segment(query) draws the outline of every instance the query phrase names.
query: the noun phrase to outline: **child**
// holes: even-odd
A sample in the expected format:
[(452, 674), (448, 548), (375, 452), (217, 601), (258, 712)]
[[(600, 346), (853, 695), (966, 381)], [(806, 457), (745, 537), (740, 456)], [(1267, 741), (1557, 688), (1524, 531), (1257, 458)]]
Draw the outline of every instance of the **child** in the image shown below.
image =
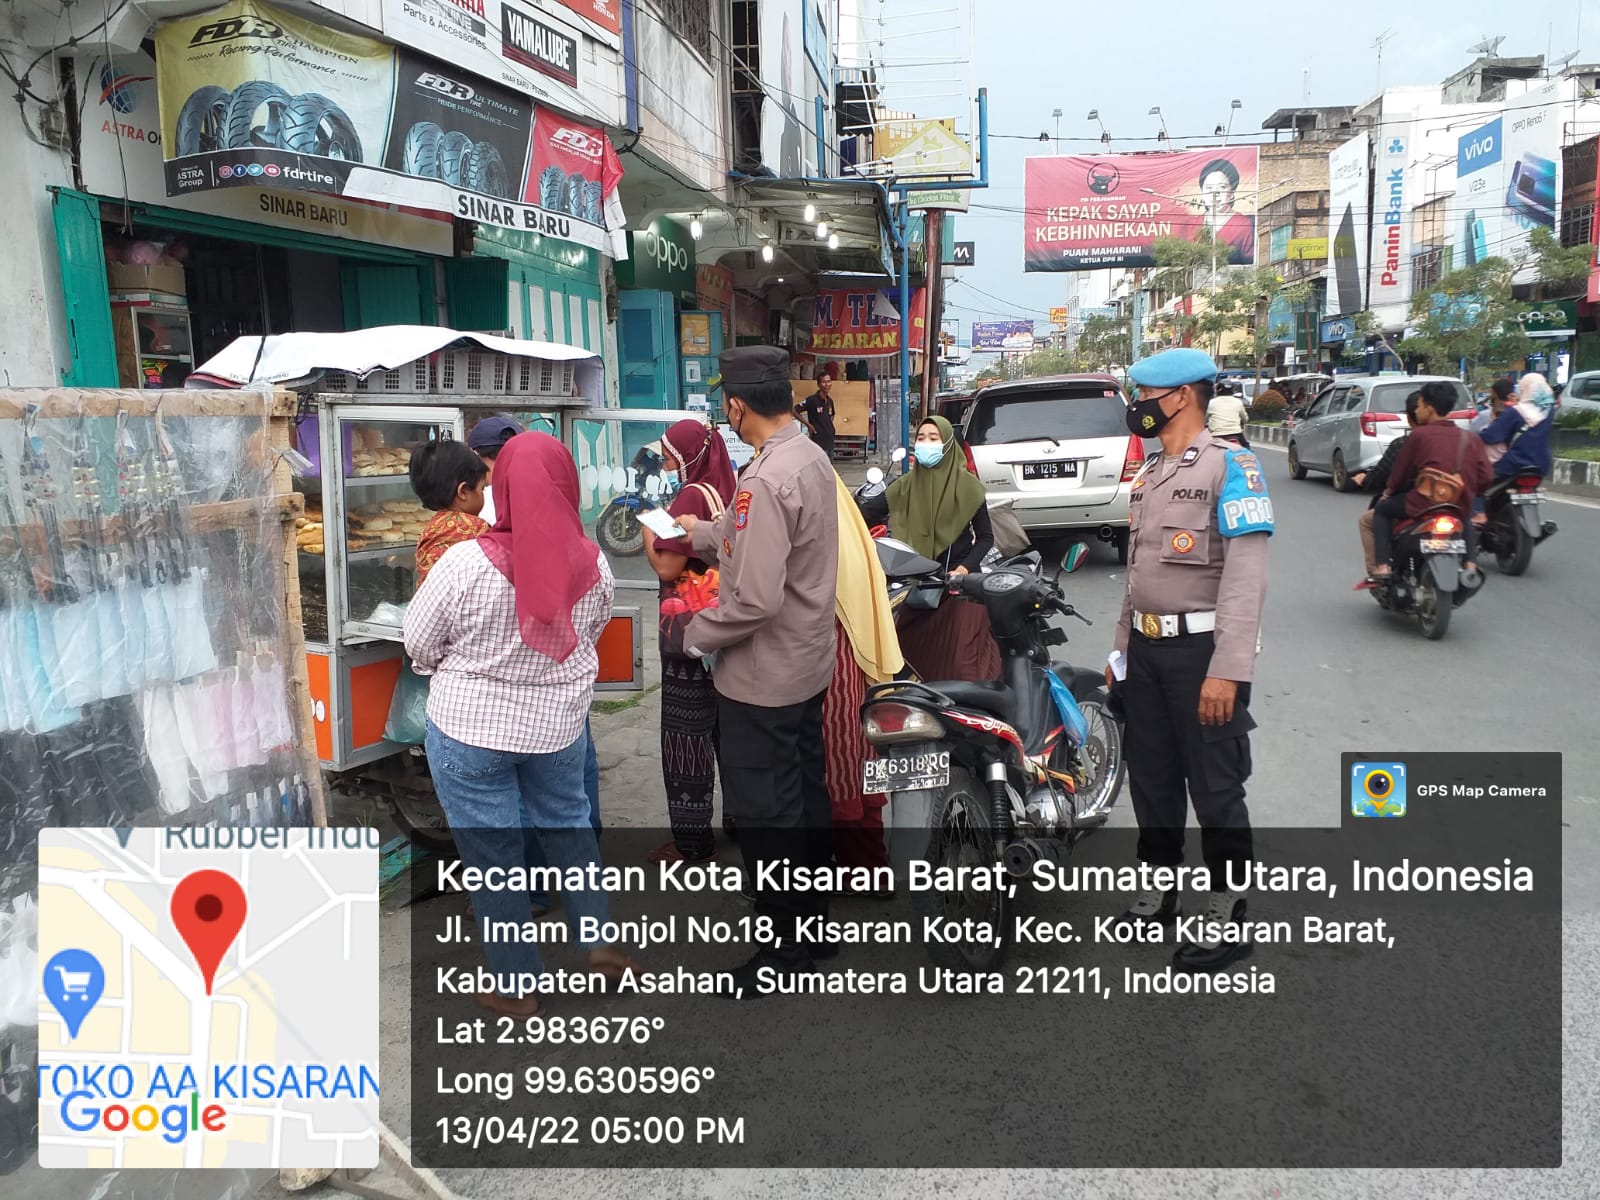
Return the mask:
[(424, 505), (435, 512), (420, 538), (416, 549), (417, 587), (421, 587), (428, 573), (450, 547), (460, 542), (474, 540), (492, 527), (479, 516), (484, 506), (485, 488), (489, 470), (481, 458), (463, 443), (455, 440), (430, 441), (412, 454), (410, 465), (410, 481), (415, 492)]

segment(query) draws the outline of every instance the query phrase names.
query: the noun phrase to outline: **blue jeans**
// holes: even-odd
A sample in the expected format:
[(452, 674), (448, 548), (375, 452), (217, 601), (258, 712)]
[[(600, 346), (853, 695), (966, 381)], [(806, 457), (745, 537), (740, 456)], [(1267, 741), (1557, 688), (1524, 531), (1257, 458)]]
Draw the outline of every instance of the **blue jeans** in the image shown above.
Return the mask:
[[(599, 863), (591, 798), (586, 789), (587, 764), (593, 755), (592, 739), (585, 733), (564, 749), (549, 754), (522, 754), (471, 746), (445, 735), (429, 720), (425, 744), (436, 788), (463, 863), (470, 867), (539, 867), (547, 864), (565, 869)], [(529, 894), (519, 891), (476, 889), (471, 894), (481, 939), (487, 920), (523, 923), (530, 919)], [(607, 943), (580, 937), (580, 918), (608, 919), (608, 898), (602, 889), (563, 888), (563, 899), (574, 943), (588, 950)], [(484, 940), (484, 949), (491, 970), (498, 975), (543, 971), (539, 955), (533, 944)], [(541, 852), (534, 862), (529, 847), (536, 845)]]
[[(587, 721), (583, 737), (588, 742), (584, 770), (584, 785), (588, 800), (590, 823), (597, 836), (602, 828), (600, 813), (599, 772), (596, 747), (590, 726)], [(546, 865), (546, 858), (534, 831), (530, 829), (525, 832), (527, 862), (534, 866)], [(531, 905), (547, 910), (550, 906), (550, 896), (541, 889), (534, 889), (530, 894)]]

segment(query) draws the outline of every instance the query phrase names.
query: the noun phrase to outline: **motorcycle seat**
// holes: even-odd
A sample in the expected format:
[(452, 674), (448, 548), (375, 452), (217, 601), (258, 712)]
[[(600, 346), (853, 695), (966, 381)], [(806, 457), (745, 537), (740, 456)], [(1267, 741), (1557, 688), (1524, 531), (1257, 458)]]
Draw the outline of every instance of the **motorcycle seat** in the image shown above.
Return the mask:
[(989, 713), (1011, 722), (1015, 708), (1015, 698), (1011, 689), (1005, 684), (997, 682), (943, 681), (927, 683), (927, 686), (947, 697), (958, 706), (973, 708)]

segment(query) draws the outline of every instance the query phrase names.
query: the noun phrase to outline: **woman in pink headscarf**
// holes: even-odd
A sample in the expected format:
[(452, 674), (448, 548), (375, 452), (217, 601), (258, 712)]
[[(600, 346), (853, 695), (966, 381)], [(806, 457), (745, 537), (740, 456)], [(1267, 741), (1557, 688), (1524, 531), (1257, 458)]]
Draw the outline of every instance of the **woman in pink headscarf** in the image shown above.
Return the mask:
[[(485, 535), (451, 546), (435, 564), (406, 612), (405, 642), (416, 672), (433, 676), (427, 707), (426, 747), (436, 788), (465, 865), (512, 868), (543, 865), (524, 831), (533, 831), (545, 862), (557, 868), (582, 868), (600, 861), (584, 777), (588, 743), (585, 724), (600, 663), (596, 645), (610, 617), (614, 583), (606, 561), (580, 525), (577, 469), (563, 444), (544, 433), (523, 433), (508, 440), (495, 462), (496, 522)], [(543, 970), (535, 945), (485, 939), (485, 953), (499, 986), (479, 996), (479, 1004), (495, 1012), (524, 1017), (540, 1011), (537, 999), (517, 991), (510, 981)], [(575, 942), (588, 950), (591, 969), (615, 980), (634, 967), (615, 947), (580, 938), (580, 917), (607, 920), (607, 896), (598, 889), (567, 888), (562, 895)], [(524, 922), (530, 917), (529, 892), (481, 888), (471, 893), (477, 921)]]
[[(706, 861), (715, 854), (712, 827), (717, 746), (717, 697), (702, 660), (673, 654), (662, 646), (661, 760), (672, 839), (650, 854), (652, 861)], [(736, 475), (721, 435), (702, 421), (690, 417), (671, 426), (661, 439), (665, 469), (678, 472), (679, 487), (668, 511), (673, 517), (691, 515), (700, 520), (712, 520), (734, 500)], [(696, 556), (687, 539), (659, 539), (648, 528), (644, 531), (646, 555), (661, 581), (661, 599), (671, 597), (678, 579), (687, 571), (706, 572), (710, 566)]]

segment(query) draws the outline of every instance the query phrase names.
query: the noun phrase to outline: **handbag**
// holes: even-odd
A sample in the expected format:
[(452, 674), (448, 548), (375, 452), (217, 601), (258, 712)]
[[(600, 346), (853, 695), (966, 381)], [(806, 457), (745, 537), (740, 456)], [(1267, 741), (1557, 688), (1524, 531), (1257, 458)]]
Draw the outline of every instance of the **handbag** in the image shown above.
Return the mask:
[[(694, 657), (686, 651), (685, 637), (688, 626), (697, 614), (718, 605), (719, 573), (715, 567), (703, 572), (687, 570), (674, 582), (671, 594), (661, 598), (659, 618), (660, 652), (664, 658), (690, 659)], [(711, 521), (720, 520), (725, 512), (724, 502), (714, 488), (704, 482), (690, 485), (700, 491), (706, 501)]]
[(1472, 435), (1462, 429), (1458, 443), (1458, 453), (1454, 473), (1431, 467), (1420, 470), (1414, 481), (1412, 490), (1423, 498), (1431, 505), (1457, 505), (1465, 489), (1465, 482), (1460, 473), (1466, 442)]

